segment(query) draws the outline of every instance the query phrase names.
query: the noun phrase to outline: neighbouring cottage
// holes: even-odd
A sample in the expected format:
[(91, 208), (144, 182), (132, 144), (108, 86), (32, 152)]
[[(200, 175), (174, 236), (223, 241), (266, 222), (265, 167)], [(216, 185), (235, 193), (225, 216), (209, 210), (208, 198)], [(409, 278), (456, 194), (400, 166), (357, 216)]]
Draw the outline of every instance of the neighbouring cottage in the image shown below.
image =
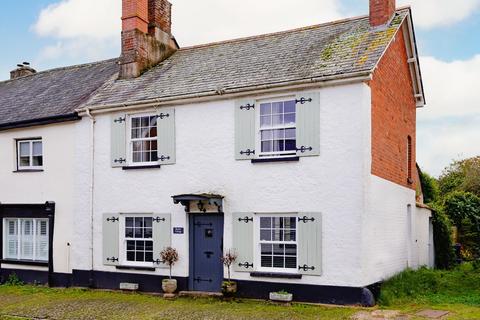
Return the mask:
[(58, 286), (78, 286), (115, 289), (125, 282), (138, 284), (141, 291), (161, 292), (161, 280), (169, 273), (158, 253), (168, 245), (178, 249), (181, 261), (172, 268), (180, 290), (218, 292), (226, 273), (219, 258), (232, 249), (238, 254), (231, 277), (238, 283), (238, 296), (267, 299), (269, 291), (288, 290), (299, 301), (372, 305), (378, 282), (408, 267), (433, 266), (433, 241), (430, 210), (422, 205), (415, 159), (416, 133), (416, 108), (423, 107), (425, 102), (410, 7), (396, 9), (395, 0), (370, 0), (370, 15), (281, 32), (180, 49), (171, 32), (171, 4), (165, 0), (123, 0), (122, 53), (119, 59), (39, 72), (24, 63), (11, 73), (11, 80), (0, 82), (0, 182), (1, 254), (0, 275), (4, 280), (14, 271), (22, 280)]

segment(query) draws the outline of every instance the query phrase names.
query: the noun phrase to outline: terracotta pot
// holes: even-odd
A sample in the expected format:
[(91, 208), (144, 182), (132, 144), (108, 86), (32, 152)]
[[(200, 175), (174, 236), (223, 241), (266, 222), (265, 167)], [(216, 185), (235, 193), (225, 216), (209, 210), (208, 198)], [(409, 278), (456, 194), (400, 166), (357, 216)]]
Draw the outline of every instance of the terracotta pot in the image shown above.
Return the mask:
[(223, 282), (222, 283), (222, 291), (223, 293), (228, 295), (235, 294), (237, 291), (237, 283), (232, 281), (225, 281)]
[(163, 293), (172, 294), (177, 290), (177, 280), (175, 279), (164, 279), (162, 282), (162, 290), (165, 292)]

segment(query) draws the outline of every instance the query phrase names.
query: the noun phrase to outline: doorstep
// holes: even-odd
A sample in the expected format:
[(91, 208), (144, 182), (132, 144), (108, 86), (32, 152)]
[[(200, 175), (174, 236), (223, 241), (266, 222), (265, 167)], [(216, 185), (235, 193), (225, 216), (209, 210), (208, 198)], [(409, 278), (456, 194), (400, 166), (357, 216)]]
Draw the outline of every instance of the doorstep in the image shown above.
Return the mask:
[(223, 294), (218, 292), (210, 292), (192, 291), (180, 291), (179, 294), (180, 297), (193, 297), (210, 298), (214, 297), (215, 298), (222, 298), (223, 296)]

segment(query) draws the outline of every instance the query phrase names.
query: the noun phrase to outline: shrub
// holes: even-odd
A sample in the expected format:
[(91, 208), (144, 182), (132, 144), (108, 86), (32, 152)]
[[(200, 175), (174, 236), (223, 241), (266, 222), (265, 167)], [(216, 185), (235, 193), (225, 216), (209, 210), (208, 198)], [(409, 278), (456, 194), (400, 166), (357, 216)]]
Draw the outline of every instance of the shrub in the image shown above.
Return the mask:
[(443, 211), (442, 207), (438, 205), (432, 204), (432, 206), (434, 209), (432, 222), (433, 226), (434, 236), (435, 260), (435, 264), (437, 268), (442, 269), (449, 269), (453, 267), (455, 262), (455, 256), (451, 234), (451, 224), (448, 217)]
[(10, 286), (21, 286), (25, 284), (20, 280), (16, 274), (16, 273), (12, 272), (14, 273), (9, 274), (9, 275), (5, 283), (5, 285)]
[(179, 260), (179, 256), (177, 250), (171, 247), (166, 247), (160, 254), (162, 259), (162, 263), (163, 263), (169, 266), (169, 278), (172, 279), (172, 266)]

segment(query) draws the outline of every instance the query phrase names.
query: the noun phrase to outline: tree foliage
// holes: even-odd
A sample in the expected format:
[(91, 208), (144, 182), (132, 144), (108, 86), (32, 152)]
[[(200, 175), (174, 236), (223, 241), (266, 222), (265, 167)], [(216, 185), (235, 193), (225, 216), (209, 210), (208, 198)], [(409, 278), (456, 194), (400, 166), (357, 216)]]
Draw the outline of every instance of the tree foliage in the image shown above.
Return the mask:
[(450, 269), (454, 266), (455, 260), (455, 255), (453, 247), (452, 234), (451, 230), (452, 230), (450, 221), (447, 215), (443, 211), (443, 207), (437, 204), (431, 204), (434, 210), (432, 222), (434, 232), (435, 256), (435, 263), (437, 268), (442, 269)]
[(439, 179), (439, 186), (442, 197), (454, 191), (461, 191), (470, 192), (480, 197), (480, 156), (471, 158), (455, 161), (445, 169)]
[(453, 191), (444, 198), (444, 209), (446, 213), (457, 227), (460, 227), (464, 219), (469, 219), (473, 222), (477, 221), (480, 214), (480, 198), (474, 194), (469, 192), (457, 191)]
[(429, 173), (421, 172), (420, 181), (421, 179), (421, 184), (424, 200), (424, 202), (428, 204), (436, 202), (439, 198), (440, 193), (438, 183), (436, 179), (428, 174)]

